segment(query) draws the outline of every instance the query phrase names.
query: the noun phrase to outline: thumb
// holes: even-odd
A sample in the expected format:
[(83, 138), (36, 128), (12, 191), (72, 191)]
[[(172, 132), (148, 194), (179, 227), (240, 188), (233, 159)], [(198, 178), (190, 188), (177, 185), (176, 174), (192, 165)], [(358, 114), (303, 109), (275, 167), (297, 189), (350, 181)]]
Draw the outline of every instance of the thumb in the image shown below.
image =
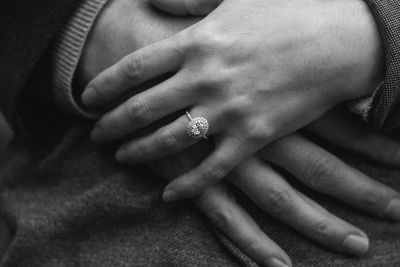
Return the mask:
[(215, 9), (223, 0), (149, 0), (149, 2), (157, 8), (170, 14), (183, 16), (186, 15), (196, 15), (194, 16), (206, 15)]

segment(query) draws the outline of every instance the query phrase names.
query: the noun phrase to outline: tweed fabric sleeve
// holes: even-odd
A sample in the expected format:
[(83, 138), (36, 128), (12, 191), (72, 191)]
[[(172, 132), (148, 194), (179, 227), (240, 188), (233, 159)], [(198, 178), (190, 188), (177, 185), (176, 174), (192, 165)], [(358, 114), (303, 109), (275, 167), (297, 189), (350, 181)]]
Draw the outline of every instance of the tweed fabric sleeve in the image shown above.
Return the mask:
[(67, 113), (73, 114), (89, 118), (95, 117), (95, 114), (85, 110), (78, 104), (72, 92), (72, 84), (74, 75), (87, 37), (96, 18), (101, 11), (102, 7), (106, 4), (107, 0), (86, 0), (81, 2), (75, 13), (68, 22), (60, 34), (53, 50), (53, 62), (54, 66), (53, 71), (53, 98), (57, 106)]
[(383, 43), (385, 55), (386, 74), (384, 82), (379, 86), (370, 100), (364, 100), (352, 107), (358, 108), (358, 113), (362, 113), (365, 120), (377, 127), (389, 130), (400, 126), (400, 0), (364, 0), (367, 4), (376, 20), (378, 28), (380, 32)]

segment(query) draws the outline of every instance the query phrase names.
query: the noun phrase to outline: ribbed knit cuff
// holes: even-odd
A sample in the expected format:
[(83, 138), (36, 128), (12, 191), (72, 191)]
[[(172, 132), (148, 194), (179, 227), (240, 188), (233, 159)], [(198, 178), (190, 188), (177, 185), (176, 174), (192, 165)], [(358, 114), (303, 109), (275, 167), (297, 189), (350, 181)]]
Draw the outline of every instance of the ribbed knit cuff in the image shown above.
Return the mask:
[(72, 84), (74, 75), (83, 49), (90, 30), (97, 16), (100, 12), (107, 0), (83, 0), (72, 17), (62, 31), (54, 47), (53, 54), (54, 63), (53, 72), (53, 97), (58, 107), (66, 112), (73, 114), (91, 118), (95, 117), (95, 114), (84, 110), (78, 103), (74, 97), (72, 90)]

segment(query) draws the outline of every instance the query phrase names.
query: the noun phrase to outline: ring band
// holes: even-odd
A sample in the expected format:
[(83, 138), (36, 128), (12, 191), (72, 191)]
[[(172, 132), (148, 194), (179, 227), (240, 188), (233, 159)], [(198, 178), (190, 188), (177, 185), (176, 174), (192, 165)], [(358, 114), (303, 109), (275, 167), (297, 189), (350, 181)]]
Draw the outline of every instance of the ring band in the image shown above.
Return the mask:
[(197, 117), (193, 118), (189, 112), (190, 111), (186, 111), (186, 114), (189, 120), (188, 124), (187, 125), (187, 132), (189, 136), (195, 139), (197, 139), (202, 138), (207, 139), (207, 133), (209, 128), (209, 124), (207, 120), (203, 117)]

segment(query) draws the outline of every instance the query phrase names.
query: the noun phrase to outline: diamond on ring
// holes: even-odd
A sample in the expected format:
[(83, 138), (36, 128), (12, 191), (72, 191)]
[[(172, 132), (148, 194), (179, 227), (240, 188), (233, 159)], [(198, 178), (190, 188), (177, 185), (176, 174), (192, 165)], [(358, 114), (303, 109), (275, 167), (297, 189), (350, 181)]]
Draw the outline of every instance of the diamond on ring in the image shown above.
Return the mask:
[(193, 118), (192, 117), (189, 112), (186, 112), (187, 117), (188, 115), (189, 121), (187, 127), (187, 131), (189, 136), (196, 139), (202, 138), (207, 139), (207, 133), (209, 128), (209, 124), (207, 120), (203, 117), (199, 117)]

